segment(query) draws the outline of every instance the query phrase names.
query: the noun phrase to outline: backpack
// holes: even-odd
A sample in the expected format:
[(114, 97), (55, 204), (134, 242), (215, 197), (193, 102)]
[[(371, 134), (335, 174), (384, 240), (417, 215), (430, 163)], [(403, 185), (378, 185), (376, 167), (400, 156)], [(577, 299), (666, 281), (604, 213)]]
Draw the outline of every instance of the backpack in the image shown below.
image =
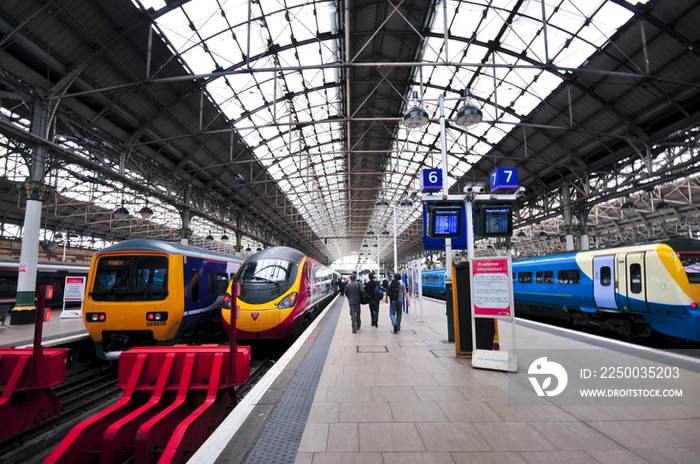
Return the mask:
[(392, 280), (387, 290), (387, 294), (391, 300), (396, 300), (399, 298), (400, 294), (400, 282), (396, 280)]
[(374, 295), (374, 299), (378, 301), (381, 301), (384, 297), (384, 292), (378, 282), (375, 286)]
[(366, 305), (370, 303), (370, 296), (365, 292), (364, 288), (360, 285), (360, 304), (362, 305)]

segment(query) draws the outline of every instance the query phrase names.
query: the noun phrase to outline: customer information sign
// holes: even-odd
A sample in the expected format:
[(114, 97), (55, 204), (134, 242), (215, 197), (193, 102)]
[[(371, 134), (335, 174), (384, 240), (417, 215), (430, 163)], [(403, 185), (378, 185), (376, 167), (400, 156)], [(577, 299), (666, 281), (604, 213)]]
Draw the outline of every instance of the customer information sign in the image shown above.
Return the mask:
[(508, 259), (500, 258), (490, 258), (486, 259), (475, 259), (472, 266), (474, 297), (474, 314), (477, 316), (511, 316), (512, 309), (511, 300), (511, 283), (509, 277), (510, 274), (508, 268), (509, 264)]
[[(517, 372), (517, 359), (515, 333), (513, 288), (511, 278), (512, 270), (510, 257), (490, 257), (488, 258), (472, 258), (471, 263), (472, 321), (472, 335), (473, 345), (472, 366), (476, 367)], [(475, 330), (477, 317), (484, 317), (510, 320), (512, 332), (512, 349), (505, 351), (480, 350), (476, 348), (476, 335)]]

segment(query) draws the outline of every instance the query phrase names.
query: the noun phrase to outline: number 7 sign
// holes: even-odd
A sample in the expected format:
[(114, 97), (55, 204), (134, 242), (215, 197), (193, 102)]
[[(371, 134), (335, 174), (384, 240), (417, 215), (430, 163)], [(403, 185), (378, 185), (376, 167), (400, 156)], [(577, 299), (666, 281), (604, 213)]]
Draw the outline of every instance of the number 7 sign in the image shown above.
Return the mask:
[(494, 192), (500, 189), (514, 189), (519, 187), (518, 182), (517, 168), (498, 168), (490, 174), (490, 182), (491, 192)]

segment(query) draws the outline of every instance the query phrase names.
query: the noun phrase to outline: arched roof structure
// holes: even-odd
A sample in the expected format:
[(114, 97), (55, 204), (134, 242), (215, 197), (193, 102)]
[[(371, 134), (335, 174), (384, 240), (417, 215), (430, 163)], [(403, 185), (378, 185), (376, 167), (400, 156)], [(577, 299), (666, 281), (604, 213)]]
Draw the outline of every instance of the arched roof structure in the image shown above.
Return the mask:
[[(0, 129), (4, 169), (0, 181), (3, 224), (22, 224), (23, 203), (14, 185), (28, 174), (26, 163), (36, 145), (49, 148), (47, 183), (58, 190), (47, 204), (44, 226), (48, 231), (70, 231), (99, 243), (140, 237), (177, 238), (181, 214), (192, 214), (196, 245), (212, 234), (219, 248), (226, 251), (234, 241), (220, 242), (218, 236), (239, 234), (244, 249), (284, 243), (329, 263), (392, 229), (394, 209), (376, 205), (381, 198), (390, 203), (416, 197), (421, 169), (442, 167), (438, 98), (444, 94), (447, 120), (445, 139), (451, 192), (458, 193), (469, 183), (485, 183), (495, 167), (516, 167), (528, 194), (518, 202), (515, 243), (523, 254), (557, 250), (561, 240), (538, 241), (541, 231), (551, 238), (561, 235), (561, 225), (593, 225), (597, 246), (687, 234), (699, 229), (697, 129), (700, 106), (700, 33), (695, 25), (700, 18), (700, 5), (690, 0), (599, 0), (444, 0), (315, 0), (117, 0), (108, 2), (23, 0), (0, 4)], [(396, 208), (400, 256), (420, 256), (423, 236), (419, 201), (409, 208)], [(475, 128), (465, 129), (452, 123), (466, 88), (485, 117)], [(416, 93), (431, 122), (419, 131), (408, 131), (401, 122)], [(391, 242), (379, 239), (379, 260), (393, 262)], [(116, 220), (112, 211), (123, 203), (133, 214), (126, 220)], [(147, 202), (156, 214), (147, 220), (135, 215)], [(45, 134), (32, 130), (37, 117), (49, 121)], [(662, 199), (674, 207), (664, 215), (655, 210)], [(637, 206), (631, 215), (622, 214), (620, 206), (629, 201)]]

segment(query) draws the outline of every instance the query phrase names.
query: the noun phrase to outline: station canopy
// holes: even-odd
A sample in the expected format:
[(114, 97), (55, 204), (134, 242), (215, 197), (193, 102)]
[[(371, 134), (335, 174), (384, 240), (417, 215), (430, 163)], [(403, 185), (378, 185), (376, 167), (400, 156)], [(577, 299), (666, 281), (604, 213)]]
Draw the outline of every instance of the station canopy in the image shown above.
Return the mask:
[[(131, 0), (131, 16), (118, 16), (128, 8), (122, 1), (102, 8), (99, 14), (128, 31), (144, 15), (152, 32), (135, 34), (119, 51), (104, 46), (118, 64), (131, 71), (109, 77), (94, 70), (102, 55), (85, 65), (83, 72), (93, 77), (93, 93), (85, 97), (74, 83), (62, 98), (67, 101), (118, 95), (123, 98), (150, 93), (151, 106), (162, 105), (167, 111), (133, 105), (127, 110), (149, 125), (148, 130), (132, 126), (121, 139), (125, 146), (154, 156), (150, 158), (196, 186), (215, 190), (213, 198), (229, 200), (232, 211), (269, 230), (264, 234), (250, 225), (245, 232), (263, 245), (290, 244), (326, 262), (368, 249), (374, 261), (392, 262), (394, 227), (403, 253), (417, 255), (422, 247), (422, 209), (419, 192), (422, 169), (447, 168), (450, 192), (460, 194), (465, 186), (488, 184), (488, 176), (496, 167), (515, 167), (527, 192), (514, 223), (517, 230), (533, 242), (547, 226), (554, 235), (562, 223), (596, 223), (599, 231), (621, 229), (605, 211), (631, 199), (656, 219), (654, 200), (662, 197), (659, 187), (673, 181), (672, 167), (682, 166), (693, 180), (698, 170), (695, 148), (699, 76), (695, 1), (557, 0), (447, 0), (336, 1), (286, 0)], [(678, 225), (697, 221), (698, 212), (690, 198), (676, 195)], [(455, 117), (467, 102), (482, 111), (482, 122), (469, 127), (458, 125)], [(426, 110), (428, 122), (410, 131), (402, 121), (405, 113), (416, 106)], [(75, 24), (94, 35), (100, 21), (74, 13)], [(185, 117), (186, 132), (164, 123)], [(99, 105), (129, 106), (128, 102), (110, 98)], [(444, 136), (441, 132), (439, 98), (444, 98)], [(90, 7), (81, 0), (61, 8)], [(11, 17), (19, 24), (23, 17), (18, 12)], [(669, 187), (665, 199), (680, 189)], [(442, 149), (447, 153), (447, 166), (443, 166)]]

